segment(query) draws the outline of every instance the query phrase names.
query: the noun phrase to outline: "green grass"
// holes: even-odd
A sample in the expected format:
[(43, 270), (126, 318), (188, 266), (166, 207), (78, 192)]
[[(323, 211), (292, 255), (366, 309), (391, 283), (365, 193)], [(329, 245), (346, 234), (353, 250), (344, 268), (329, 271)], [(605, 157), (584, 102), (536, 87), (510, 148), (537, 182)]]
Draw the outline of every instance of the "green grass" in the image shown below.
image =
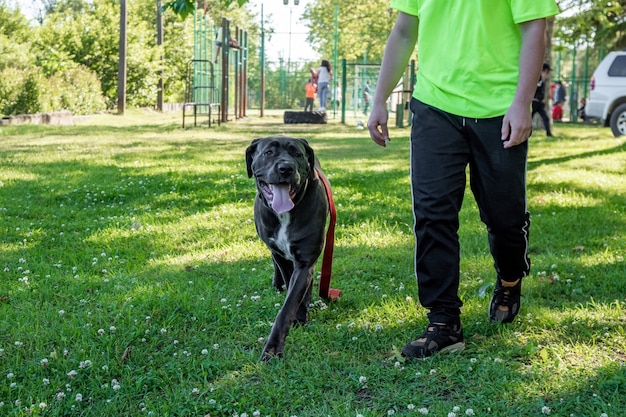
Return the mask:
[[(326, 125), (283, 125), (280, 117), (252, 117), (210, 129), (180, 129), (180, 115), (133, 112), (126, 116), (98, 115), (70, 127), (38, 126), (0, 127), (0, 416), (340, 416), (436, 416), (613, 416), (626, 416), (626, 138), (614, 139), (608, 129), (592, 126), (556, 125), (554, 139), (537, 132), (531, 140), (528, 176), (533, 272), (524, 285), (521, 314), (513, 325), (494, 325), (487, 321), (487, 307), (495, 278), (484, 229), (469, 189), (461, 215), (463, 321), (468, 345), (461, 355), (441, 355), (418, 362), (403, 362), (398, 350), (426, 326), (425, 311), (418, 305), (413, 266), (412, 214), (408, 175), (408, 128), (392, 130), (392, 143), (386, 150), (373, 145), (365, 131), (333, 122)], [(255, 234), (251, 206), (256, 187), (246, 174), (244, 152), (251, 139), (278, 133), (308, 138), (333, 185), (338, 216), (332, 286), (344, 291), (341, 300), (325, 305), (315, 295), (308, 326), (293, 329), (287, 339), (285, 360), (258, 364), (265, 336), (285, 296), (272, 290), (270, 254)]]

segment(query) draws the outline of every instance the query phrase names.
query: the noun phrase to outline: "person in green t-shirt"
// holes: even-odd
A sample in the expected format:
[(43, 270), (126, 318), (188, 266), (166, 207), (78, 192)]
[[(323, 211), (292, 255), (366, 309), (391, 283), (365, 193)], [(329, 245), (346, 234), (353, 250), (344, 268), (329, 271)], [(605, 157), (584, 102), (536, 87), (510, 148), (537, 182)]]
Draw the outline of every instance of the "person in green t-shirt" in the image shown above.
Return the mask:
[(520, 310), (522, 278), (529, 274), (528, 237), (530, 219), (526, 203), (526, 167), (529, 137), (532, 129), (531, 104), (544, 59), (546, 18), (560, 13), (554, 0), (391, 0), (391, 6), (399, 12), (386, 46), (367, 127), (373, 141), (383, 147), (389, 144), (387, 100), (402, 75), (417, 44), (418, 69), (410, 108), (412, 112), (410, 171), (416, 241), (415, 264), (420, 303), (426, 309), (429, 322), (424, 332), (401, 350), (405, 357), (426, 357), (438, 352), (457, 352), (464, 349), (465, 344), (460, 317), (462, 302), (458, 294), (460, 273), (459, 216), (466, 185), (466, 168), (469, 164), (470, 185), (478, 206), (481, 219), (486, 225), (491, 254), (494, 260), (496, 284), (489, 308), (489, 318), (494, 322), (511, 323)]

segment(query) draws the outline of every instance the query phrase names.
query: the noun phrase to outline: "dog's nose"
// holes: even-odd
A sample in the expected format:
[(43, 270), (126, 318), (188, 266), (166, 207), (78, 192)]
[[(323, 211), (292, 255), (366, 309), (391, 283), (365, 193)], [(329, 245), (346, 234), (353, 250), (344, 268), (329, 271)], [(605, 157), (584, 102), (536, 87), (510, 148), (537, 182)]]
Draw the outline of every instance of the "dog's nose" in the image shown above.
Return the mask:
[(294, 167), (292, 164), (286, 163), (279, 163), (277, 167), (278, 171), (281, 175), (288, 176), (292, 175), (294, 171)]

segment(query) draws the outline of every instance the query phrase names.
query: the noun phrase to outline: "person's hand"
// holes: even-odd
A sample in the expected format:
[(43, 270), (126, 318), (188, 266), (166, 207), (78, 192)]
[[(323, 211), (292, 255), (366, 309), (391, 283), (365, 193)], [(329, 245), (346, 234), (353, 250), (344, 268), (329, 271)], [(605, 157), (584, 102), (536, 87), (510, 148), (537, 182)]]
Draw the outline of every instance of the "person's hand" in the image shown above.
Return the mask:
[(501, 138), (504, 148), (507, 149), (518, 145), (528, 140), (532, 132), (532, 120), (530, 106), (528, 105), (513, 103), (504, 116), (501, 133)]
[(371, 139), (380, 146), (385, 147), (390, 140), (387, 123), (388, 123), (388, 113), (385, 104), (380, 105), (374, 104), (367, 125)]

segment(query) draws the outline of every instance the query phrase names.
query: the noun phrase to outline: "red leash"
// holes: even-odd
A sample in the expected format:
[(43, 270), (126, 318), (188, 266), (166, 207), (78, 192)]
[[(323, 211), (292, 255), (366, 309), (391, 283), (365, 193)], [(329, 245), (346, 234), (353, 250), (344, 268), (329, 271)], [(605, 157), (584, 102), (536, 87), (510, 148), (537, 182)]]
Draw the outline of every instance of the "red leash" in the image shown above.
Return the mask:
[(334, 246), (334, 235), (336, 220), (336, 211), (332, 195), (330, 184), (325, 176), (320, 170), (316, 170), (324, 186), (329, 204), (330, 220), (326, 236), (326, 241), (323, 255), (319, 291), (319, 296), (329, 301), (336, 301), (341, 295), (341, 290), (330, 288), (330, 284), (332, 273), (332, 261)]

